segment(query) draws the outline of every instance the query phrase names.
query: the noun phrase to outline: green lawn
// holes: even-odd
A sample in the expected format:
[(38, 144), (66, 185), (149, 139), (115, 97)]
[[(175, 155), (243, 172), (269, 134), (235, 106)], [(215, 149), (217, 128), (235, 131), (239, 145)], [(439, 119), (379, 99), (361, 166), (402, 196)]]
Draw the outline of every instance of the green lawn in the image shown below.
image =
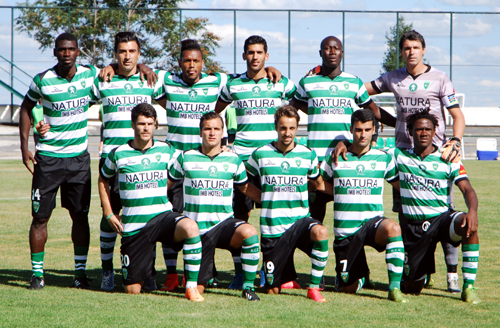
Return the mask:
[[(0, 224), (3, 228), (0, 233), (0, 326), (151, 326), (206, 327), (303, 326), (307, 327), (348, 326), (456, 327), (461, 326), (500, 326), (500, 294), (499, 290), (500, 222), (496, 214), (500, 197), (500, 191), (496, 188), (500, 178), (494, 173), (500, 169), (500, 163), (468, 161), (464, 164), (481, 203), (479, 209), (481, 252), (478, 277), (476, 284), (482, 303), (473, 306), (460, 301), (460, 295), (452, 295), (446, 292), (446, 273), (441, 246), (436, 249), (437, 272), (434, 276), (435, 288), (425, 290), (421, 296), (408, 296), (409, 304), (394, 304), (386, 299), (387, 276), (384, 255), (368, 248), (367, 253), (372, 279), (378, 290), (363, 290), (356, 295), (347, 295), (333, 292), (334, 274), (334, 257), (330, 241), (330, 258), (325, 272), (327, 289), (323, 294), (328, 302), (321, 305), (305, 298), (306, 290), (287, 291), (277, 296), (269, 296), (258, 290), (261, 302), (248, 302), (241, 298), (240, 292), (226, 289), (232, 279), (233, 267), (230, 252), (220, 250), (215, 256), (223, 289), (207, 290), (204, 303), (193, 303), (185, 300), (181, 291), (174, 293), (157, 292), (132, 297), (121, 292), (119, 275), (114, 293), (99, 292), (100, 277), (99, 226), (101, 214), (97, 189), (97, 161), (93, 161), (93, 186), (90, 217), (91, 231), (91, 244), (87, 268), (94, 290), (86, 291), (69, 288), (73, 275), (74, 266), (72, 244), (70, 238), (70, 219), (65, 209), (55, 208), (49, 224), (49, 236), (45, 251), (45, 276), (47, 286), (41, 291), (31, 291), (27, 289), (31, 272), (28, 232), (31, 221), (30, 210), (30, 195), (31, 177), (20, 161), (1, 160), (0, 165)], [(310, 259), (299, 251), (295, 256), (300, 285), (306, 285), (310, 268)], [(160, 245), (157, 251), (157, 284), (163, 283), (165, 272)], [(386, 215), (396, 220), (396, 215), (389, 211), (392, 199), (390, 188), (386, 188)], [(466, 209), (460, 193), (455, 189), (457, 209)], [(325, 224), (332, 233), (332, 208), (328, 209)], [(251, 224), (258, 225), (258, 211), (252, 211)], [(115, 250), (115, 268), (119, 267), (118, 246)], [(183, 265), (180, 255), (179, 268)]]

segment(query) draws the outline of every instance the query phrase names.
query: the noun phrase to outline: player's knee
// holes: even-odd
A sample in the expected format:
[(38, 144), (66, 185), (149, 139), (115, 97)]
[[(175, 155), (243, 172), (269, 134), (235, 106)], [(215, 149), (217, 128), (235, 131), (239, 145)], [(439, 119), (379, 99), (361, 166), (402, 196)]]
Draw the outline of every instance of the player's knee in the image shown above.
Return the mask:
[(184, 231), (187, 238), (191, 238), (199, 235), (199, 231), (197, 223), (193, 220), (188, 218), (184, 218), (178, 223), (180, 226)]
[(141, 290), (141, 284), (133, 284), (131, 285), (125, 285), (124, 287), (125, 293), (129, 294), (136, 295), (140, 294)]
[(328, 239), (328, 231), (326, 227), (322, 225), (317, 224), (311, 229), (312, 239), (312, 240), (317, 241), (325, 240)]
[(48, 222), (49, 218), (33, 218), (32, 223), (33, 228), (38, 229), (46, 227)]
[(238, 227), (238, 231), (244, 239), (246, 239), (255, 235), (257, 235), (257, 231), (256, 230), (252, 225), (248, 224), (243, 224)]
[(80, 211), (78, 212), (70, 212), (70, 216), (72, 219), (74, 223), (85, 224), (89, 225), (88, 224), (88, 211)]
[(401, 229), (399, 224), (392, 220), (387, 220), (388, 222), (385, 226), (385, 228), (387, 232), (388, 237), (393, 237), (400, 236), (401, 234)]
[(343, 293), (355, 294), (357, 291), (358, 287), (358, 283), (355, 283), (349, 286), (341, 287), (340, 286), (340, 291)]

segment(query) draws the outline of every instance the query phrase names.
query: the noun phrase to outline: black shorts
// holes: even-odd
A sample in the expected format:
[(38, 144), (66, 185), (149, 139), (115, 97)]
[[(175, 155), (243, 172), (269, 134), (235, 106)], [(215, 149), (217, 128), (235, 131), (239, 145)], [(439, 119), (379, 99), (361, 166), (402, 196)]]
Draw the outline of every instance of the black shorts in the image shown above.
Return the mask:
[(218, 275), (217, 271), (215, 267), (214, 256), (216, 248), (229, 250), (232, 253), (241, 253), (241, 249), (235, 249), (230, 247), (231, 240), (238, 226), (244, 224), (248, 224), (244, 221), (230, 218), (221, 222), (203, 235), (201, 236), (202, 250), (202, 256), (198, 280), (198, 284), (204, 284)]
[(171, 204), (172, 204), (173, 210), (174, 212), (183, 213), (184, 209), (184, 192), (183, 179), (178, 181), (172, 186), (172, 188), (167, 189), (167, 197)]
[(41, 155), (37, 152), (35, 155), (36, 164), (34, 166), (34, 172), (32, 182), (31, 201), (32, 199), (32, 214), (33, 218), (49, 218), (56, 205), (56, 195), (60, 186), (61, 190), (61, 206), (73, 213), (84, 212), (89, 212), (91, 188), (90, 155), (86, 150), (84, 153), (76, 157), (62, 158), (52, 157)]
[(150, 277), (155, 275), (154, 263), (155, 257), (156, 242), (162, 242), (177, 252), (183, 248), (183, 242), (174, 243), (174, 235), (176, 226), (178, 221), (186, 217), (176, 212), (169, 211), (158, 215), (146, 224), (137, 234), (127, 237), (122, 238), (121, 253), (123, 280), (124, 285), (129, 285), (141, 282)]
[(263, 255), (263, 262), (266, 280), (265, 287), (268, 289), (281, 286), (282, 284), (297, 278), (297, 276), (294, 265), (294, 253), (297, 248), (301, 250), (309, 256), (311, 255), (312, 249), (314, 243), (310, 238), (310, 229), (315, 225), (320, 224), (320, 222), (310, 217), (297, 220), (283, 235), (277, 238), (261, 238), (261, 248)]
[[(245, 215), (253, 209), (255, 204), (256, 208), (261, 208), (261, 204), (257, 204), (256, 205), (254, 201), (247, 197), (236, 187), (234, 189), (233, 208), (235, 216), (240, 215)], [(261, 182), (259, 177), (247, 173), (248, 178), (248, 182), (253, 184), (261, 191)]]
[(355, 234), (340, 241), (335, 241), (333, 246), (336, 260), (337, 283), (341, 287), (345, 287), (354, 284), (359, 279), (364, 277), (369, 273), (364, 246), (366, 245), (374, 248), (379, 252), (385, 251), (385, 245), (380, 246), (375, 243), (375, 237), (378, 226), (386, 218), (382, 217), (375, 217), (366, 222)]
[[(119, 214), (122, 207), (120, 199), (119, 190), (119, 175), (115, 174), (112, 178), (108, 179), (109, 183), (110, 190), (110, 200), (113, 213), (118, 214)], [(101, 170), (105, 162), (105, 158), (100, 158), (99, 165), (99, 175), (101, 172)]]
[(450, 225), (455, 217), (463, 213), (451, 210), (429, 220), (409, 220), (401, 213), (399, 217), (402, 234), (405, 250), (405, 260), (403, 274), (404, 279), (409, 281), (416, 280), (427, 274), (435, 273), (435, 266), (434, 255), (437, 243), (441, 241), (448, 243), (456, 247), (460, 245), (461, 241), (456, 242), (451, 240), (449, 231)]

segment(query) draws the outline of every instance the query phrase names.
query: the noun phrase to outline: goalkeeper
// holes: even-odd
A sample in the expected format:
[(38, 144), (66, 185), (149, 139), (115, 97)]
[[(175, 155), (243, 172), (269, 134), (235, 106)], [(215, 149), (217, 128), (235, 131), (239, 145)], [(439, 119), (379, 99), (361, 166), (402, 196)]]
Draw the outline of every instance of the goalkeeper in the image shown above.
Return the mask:
[[(465, 119), (455, 95), (455, 91), (451, 82), (445, 73), (424, 63), (423, 59), (426, 49), (425, 40), (421, 34), (413, 30), (403, 34), (399, 43), (400, 53), (405, 63), (405, 67), (385, 73), (373, 81), (364, 84), (370, 96), (384, 92), (392, 92), (396, 98), (397, 116), (393, 123), (388, 125), (395, 126), (396, 148), (413, 148), (412, 140), (406, 128), (406, 118), (414, 113), (429, 109), (429, 113), (437, 117), (438, 123), (433, 141), (435, 145), (441, 146), (442, 158), (448, 162), (458, 163), (461, 159), (460, 146), (465, 127)], [(442, 243), (447, 269), (448, 291), (452, 293), (459, 293), (457, 268), (458, 262), (458, 249), (447, 243)], [(453, 136), (447, 140), (445, 135), (446, 123), (445, 116), (447, 110), (453, 119)], [(394, 202), (393, 211), (399, 212), (401, 204), (400, 193), (394, 190)], [(432, 287), (432, 281), (429, 274), (427, 278), (427, 287)], [(336, 154), (340, 153), (340, 149), (336, 149)]]

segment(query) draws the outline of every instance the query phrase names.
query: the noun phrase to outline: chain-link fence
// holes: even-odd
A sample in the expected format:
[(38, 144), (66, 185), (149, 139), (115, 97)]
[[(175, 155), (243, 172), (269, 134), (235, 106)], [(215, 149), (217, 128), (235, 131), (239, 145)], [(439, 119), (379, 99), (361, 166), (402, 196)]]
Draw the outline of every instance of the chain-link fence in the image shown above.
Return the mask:
[[(500, 85), (500, 13), (428, 12), (348, 11), (272, 10), (151, 9), (144, 9), (143, 15), (152, 13), (159, 16), (166, 11), (175, 13), (168, 24), (180, 24), (169, 32), (171, 37), (179, 33), (182, 38), (182, 23), (192, 18), (203, 17), (208, 19), (206, 29), (221, 38), (214, 58), (228, 72), (243, 72), (247, 69), (242, 57), (244, 39), (255, 34), (263, 36), (268, 41), (270, 58), (268, 62), (296, 82), (311, 68), (321, 63), (318, 51), (321, 40), (330, 34), (338, 37), (344, 42), (344, 55), (343, 70), (358, 76), (364, 81), (371, 81), (380, 75), (387, 48), (386, 35), (402, 17), (424, 36), (427, 44), (425, 58), (429, 64), (447, 73), (453, 81), (456, 91), (466, 95), (466, 106), (485, 107), (499, 107), (495, 96)], [(39, 51), (39, 44), (25, 32), (19, 32), (15, 23), (24, 7), (0, 7), (0, 36), (3, 45), (0, 49), (0, 85), (0, 104), (21, 103), (8, 88), (8, 86), (24, 95), (32, 76), (54, 65), (56, 61), (52, 56), (52, 50)], [(57, 19), (66, 21), (65, 28), (74, 26), (76, 18), (86, 15), (91, 15), (87, 23), (87, 27), (94, 23), (101, 24), (103, 18), (119, 20), (117, 31), (131, 26), (127, 19), (127, 9), (67, 8), (56, 8), (59, 14)], [(138, 18), (134, 24), (136, 30), (146, 29)], [(113, 60), (103, 52), (103, 63)], [(54, 37), (63, 30), (50, 32)], [(86, 63), (89, 59), (81, 56), (81, 62)], [(102, 41), (112, 43), (113, 39)], [(157, 37), (153, 42), (160, 42)]]

